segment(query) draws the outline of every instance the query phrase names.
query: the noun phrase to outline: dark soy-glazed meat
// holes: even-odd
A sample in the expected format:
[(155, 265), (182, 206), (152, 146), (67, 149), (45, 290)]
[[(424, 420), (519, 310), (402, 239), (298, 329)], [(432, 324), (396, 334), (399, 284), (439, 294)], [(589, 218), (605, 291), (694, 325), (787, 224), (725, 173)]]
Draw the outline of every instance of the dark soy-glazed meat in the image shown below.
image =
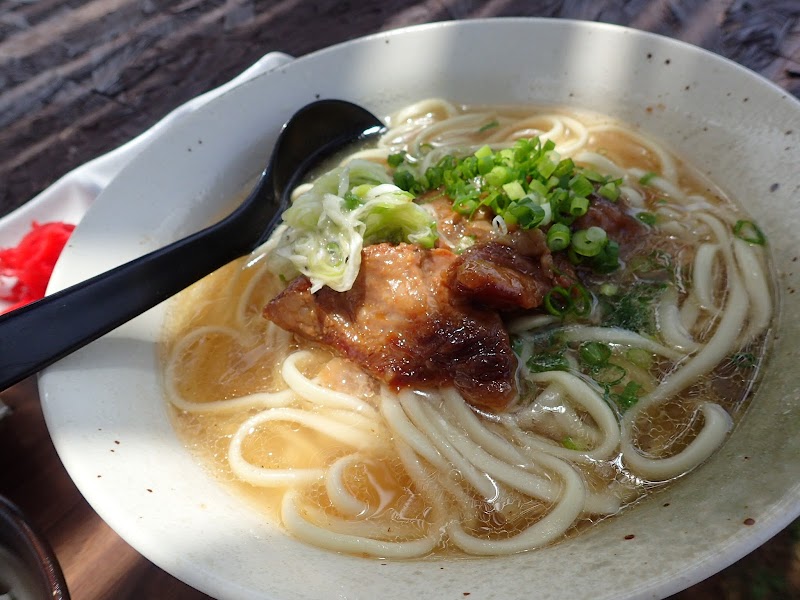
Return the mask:
[(578, 219), (573, 226), (577, 229), (587, 229), (592, 226), (597, 226), (605, 230), (609, 238), (619, 243), (622, 248), (628, 247), (646, 233), (647, 229), (642, 223), (625, 211), (625, 204), (621, 201), (611, 202), (599, 196), (592, 196), (592, 201), (586, 214)]
[(532, 260), (518, 254), (509, 246), (496, 242), (491, 242), (469, 249), (460, 256), (449, 271), (450, 275), (448, 284), (457, 294), (468, 297), (480, 304), (502, 310), (510, 310), (515, 308), (530, 309), (541, 304), (548, 288), (540, 283), (532, 273), (538, 268)]
[(472, 247), (459, 256), (446, 249), (425, 250), (413, 245), (381, 243), (363, 248), (360, 272), (351, 290), (339, 293), (325, 287), (312, 295), (307, 277), (298, 277), (264, 309), (265, 316), (284, 329), (327, 346), (393, 387), (454, 385), (471, 404), (498, 411), (508, 405), (516, 393), (515, 373), (518, 365), (500, 314), (540, 307), (548, 291), (557, 285), (567, 287), (578, 281), (572, 267), (564, 257), (553, 257), (540, 230), (518, 231)]
[(531, 309), (541, 306), (545, 295), (556, 285), (567, 287), (577, 281), (572, 267), (567, 260), (559, 260), (556, 266), (553, 257), (547, 247), (545, 235), (538, 229), (518, 231), (501, 238), (497, 241), (473, 246), (458, 257), (450, 268), (447, 284), (459, 295), (470, 299), (477, 304), (505, 311), (517, 309)]
[(407, 244), (392, 245), (384, 243), (363, 248), (360, 272), (352, 289), (341, 294), (326, 287), (311, 295), (309, 279), (299, 276), (265, 308), (264, 315), (282, 328), (329, 347), (392, 386), (454, 385), (471, 404), (494, 410), (502, 410), (516, 394), (515, 377), (517, 362), (499, 314), (493, 310), (474, 306), (445, 285), (449, 269), (457, 258), (451, 251), (439, 249), (429, 251)]

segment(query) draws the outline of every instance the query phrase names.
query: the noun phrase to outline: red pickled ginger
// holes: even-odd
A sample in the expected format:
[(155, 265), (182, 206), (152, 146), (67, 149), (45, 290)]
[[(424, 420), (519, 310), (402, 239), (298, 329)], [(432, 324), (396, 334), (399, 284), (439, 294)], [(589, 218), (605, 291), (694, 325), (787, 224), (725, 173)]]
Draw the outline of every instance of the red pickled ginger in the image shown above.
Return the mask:
[(13, 310), (43, 297), (49, 280), (57, 260), (75, 226), (61, 222), (53, 222), (41, 224), (34, 222), (31, 229), (16, 247), (0, 249), (0, 300), (11, 303), (3, 312)]

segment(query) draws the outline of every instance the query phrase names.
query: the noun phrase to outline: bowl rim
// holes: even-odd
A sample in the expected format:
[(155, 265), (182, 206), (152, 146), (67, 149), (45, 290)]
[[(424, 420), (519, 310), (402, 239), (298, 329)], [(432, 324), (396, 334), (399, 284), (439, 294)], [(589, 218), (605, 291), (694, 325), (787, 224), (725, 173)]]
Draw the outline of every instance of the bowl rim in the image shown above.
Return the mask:
[(54, 552), (45, 538), (39, 533), (19, 507), (12, 501), (0, 493), (0, 526), (5, 532), (4, 536), (9, 544), (7, 548), (25, 564), (31, 568), (31, 573), (35, 578), (43, 597), (46, 595), (53, 600), (70, 600), (70, 594), (62, 570)]
[[(668, 46), (679, 48), (681, 52), (699, 53), (723, 62), (729, 68), (735, 69), (739, 75), (758, 80), (760, 85), (768, 87), (793, 101), (796, 109), (800, 111), (800, 102), (777, 84), (731, 60), (688, 43), (661, 35), (613, 24), (574, 20), (530, 17), (504, 17), (458, 21), (446, 21), (410, 26), (372, 34), (351, 40), (307, 54), (278, 69), (278, 71), (296, 68), (292, 66), (315, 60), (330, 53), (339, 52), (342, 48), (433, 29), (441, 29), (483, 27), (486, 23), (503, 22), (557, 24), (561, 26), (617, 31), (625, 35), (642, 36)], [(800, 493), (783, 513), (775, 513), (765, 520), (759, 520), (758, 527), (753, 529), (751, 535), (726, 548), (724, 552), (716, 555), (703, 563), (702, 569), (696, 568), (693, 575), (682, 574), (681, 580), (662, 582), (647, 589), (647, 593), (669, 595), (697, 582), (731, 564), (773, 536), (800, 514)], [(65, 284), (63, 273), (59, 272), (54, 275), (49, 293)], [(48, 397), (47, 374), (42, 382), (42, 395)], [(49, 428), (51, 424), (47, 408), (45, 412)], [(58, 369), (57, 365), (48, 369), (48, 373)], [(272, 76), (268, 73), (258, 77), (258, 79)], [(117, 178), (131, 170), (127, 167)], [(101, 515), (106, 516), (96, 508)]]

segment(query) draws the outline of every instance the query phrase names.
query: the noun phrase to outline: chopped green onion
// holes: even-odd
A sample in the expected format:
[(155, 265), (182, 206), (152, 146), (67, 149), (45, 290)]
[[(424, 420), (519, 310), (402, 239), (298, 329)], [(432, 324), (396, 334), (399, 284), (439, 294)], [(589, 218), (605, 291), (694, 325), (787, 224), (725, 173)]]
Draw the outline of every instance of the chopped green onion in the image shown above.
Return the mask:
[(595, 171), (587, 169), (582, 169), (581, 173), (590, 181), (597, 183), (606, 183), (608, 178), (600, 174)]
[(578, 217), (585, 215), (588, 210), (589, 204), (589, 198), (576, 196), (571, 200), (569, 211), (573, 216)]
[(569, 436), (565, 436), (562, 441), (562, 446), (567, 449), (579, 451), (585, 450), (581, 447)]
[(493, 153), (491, 146), (485, 145), (474, 152), (474, 156), (479, 159), (492, 157)]
[(612, 363), (608, 363), (592, 370), (592, 376), (596, 381), (602, 385), (613, 386), (621, 383), (627, 374), (627, 371), (622, 366)]
[(674, 268), (672, 264), (673, 260), (671, 255), (662, 250), (655, 250), (647, 255), (637, 255), (630, 258), (628, 265), (631, 270), (640, 273), (648, 273), (658, 271), (664, 271), (673, 272)]
[(598, 189), (598, 193), (603, 197), (613, 202), (617, 201), (620, 195), (620, 190), (618, 185), (614, 182), (610, 182), (605, 184)]
[(551, 289), (544, 297), (544, 305), (546, 310), (552, 315), (562, 317), (569, 313), (572, 307), (572, 302), (570, 293), (567, 289), (558, 286)]
[(654, 172), (648, 172), (639, 179), (639, 183), (642, 185), (648, 185), (652, 179), (658, 176), (658, 174)]
[(591, 182), (583, 175), (578, 174), (569, 181), (569, 188), (574, 192), (576, 196), (585, 197), (592, 193), (594, 189)]
[(629, 381), (622, 392), (618, 394), (612, 394), (611, 396), (621, 409), (625, 410), (631, 407), (637, 403), (639, 399), (639, 393), (642, 386), (634, 381)]
[(411, 192), (413, 190), (418, 186), (416, 179), (410, 171), (406, 169), (396, 170), (393, 176), (393, 183), (398, 187), (403, 190)]
[(548, 247), (553, 253), (569, 247), (571, 235), (569, 227), (561, 223), (555, 223), (549, 228), (547, 235), (547, 243)]
[(556, 152), (551, 150), (539, 159), (536, 163), (536, 168), (544, 178), (549, 178), (555, 171), (560, 161), (560, 157)]
[(586, 316), (590, 314), (592, 309), (592, 296), (583, 285), (576, 283), (571, 286), (569, 291), (572, 302), (572, 312), (579, 316)]
[(570, 314), (574, 314), (578, 316), (586, 316), (591, 312), (593, 304), (592, 296), (584, 286), (576, 283), (572, 285), (569, 289), (559, 286), (553, 288), (544, 296), (544, 307), (550, 314), (564, 318)]
[(735, 236), (749, 243), (757, 245), (764, 245), (766, 242), (766, 237), (765, 235), (756, 224), (748, 220), (740, 220), (735, 223), (733, 230)]
[(586, 231), (586, 235), (588, 240), (596, 243), (602, 243), (607, 241), (607, 234), (603, 228), (596, 226), (591, 226)]
[(514, 175), (508, 167), (498, 165), (498, 166), (493, 167), (491, 171), (485, 175), (485, 179), (488, 184), (497, 187), (499, 187), (506, 183), (510, 182)]
[(453, 205), (453, 210), (458, 213), (465, 216), (471, 216), (479, 206), (478, 201), (474, 199), (467, 196), (463, 198), (456, 200)]
[(478, 158), (474, 156), (467, 156), (463, 158), (460, 167), (462, 173), (465, 178), (470, 179), (478, 175)]
[(566, 158), (568, 159), (561, 160), (556, 167), (551, 176), (557, 178), (557, 179), (568, 176), (575, 171), (575, 165), (572, 159)]
[(543, 208), (531, 202), (523, 203), (512, 203), (505, 212), (503, 216), (507, 224), (511, 224), (512, 221), (517, 223), (522, 229), (530, 229), (539, 225), (545, 217), (545, 212)]
[(405, 160), (406, 154), (405, 150), (400, 152), (401, 153), (391, 154), (387, 157), (387, 162), (390, 168), (395, 168), (397, 167)]
[(569, 369), (569, 364), (565, 356), (561, 353), (541, 353), (530, 357), (526, 363), (526, 365), (531, 372), (538, 373), (556, 370), (565, 371)]
[(519, 200), (523, 198), (526, 194), (521, 184), (517, 181), (513, 181), (503, 185), (502, 187), (509, 199), (514, 200)]
[(657, 218), (655, 214), (648, 212), (644, 211), (636, 214), (636, 218), (647, 225), (651, 226), (655, 225)]
[(480, 133), (499, 126), (499, 122), (495, 119), (487, 123), (481, 127), (479, 128), (478, 132)]
[(578, 255), (586, 257), (593, 257), (598, 255), (608, 243), (607, 233), (601, 228), (594, 226), (584, 230), (579, 230), (572, 235), (571, 246)]
[(477, 168), (480, 175), (484, 176), (492, 170), (494, 166), (494, 157), (491, 155), (485, 156), (478, 157), (478, 161)]
[(618, 294), (619, 290), (619, 286), (616, 284), (605, 282), (600, 287), (600, 294), (604, 296), (614, 296)]
[(351, 191), (349, 191), (344, 195), (345, 207), (349, 210), (353, 210), (359, 206), (363, 203), (362, 199), (357, 195)]
[(570, 262), (574, 265), (578, 265), (584, 263), (584, 257), (577, 254), (574, 248), (571, 244), (567, 251), (567, 255)]
[(608, 242), (599, 254), (593, 257), (591, 261), (591, 266), (597, 273), (609, 273), (614, 271), (619, 268), (619, 244), (613, 240), (608, 240)]
[[(619, 245), (606, 237), (596, 239), (583, 233), (570, 231), (572, 224), (590, 210), (592, 203), (603, 197), (613, 200), (619, 195), (620, 180), (575, 165), (571, 158), (561, 159), (552, 140), (532, 139), (518, 139), (509, 147), (494, 151), (489, 145), (484, 145), (472, 153), (459, 158), (448, 154), (420, 173), (419, 157), (407, 155), (402, 162), (398, 156), (391, 161), (400, 165), (394, 173), (395, 186), (416, 195), (441, 187), (441, 192), (452, 200), (453, 211), (471, 218), (479, 208), (484, 208), (502, 219), (509, 229), (548, 228), (548, 247), (554, 252), (564, 251), (574, 264), (584, 263), (595, 271), (608, 273), (619, 267)], [(579, 293), (581, 301), (579, 313), (591, 309), (591, 297)]]
[(548, 196), (550, 191), (548, 187), (543, 183), (537, 180), (533, 179), (528, 184), (528, 188), (532, 194), (540, 196), (546, 200)]
[(741, 352), (733, 355), (731, 358), (732, 361), (735, 366), (741, 368), (752, 368), (756, 366), (757, 362), (757, 358), (753, 353), (747, 352)]
[(507, 166), (513, 166), (515, 163), (515, 152), (513, 148), (503, 148), (498, 154), (501, 163)]
[(611, 357), (612, 352), (609, 346), (600, 342), (592, 341), (582, 343), (579, 349), (579, 356), (584, 362), (594, 367), (605, 366)]

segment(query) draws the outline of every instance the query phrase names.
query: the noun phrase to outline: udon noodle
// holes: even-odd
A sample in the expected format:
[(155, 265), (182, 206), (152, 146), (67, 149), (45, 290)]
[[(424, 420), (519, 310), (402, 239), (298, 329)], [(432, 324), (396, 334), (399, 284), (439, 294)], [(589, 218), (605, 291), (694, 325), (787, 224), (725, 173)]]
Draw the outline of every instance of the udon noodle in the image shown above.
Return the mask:
[[(173, 308), (166, 332), (164, 383), (178, 431), (206, 465), (260, 503), (267, 514), (300, 540), (334, 551), (385, 558), (419, 558), (444, 552), (502, 556), (548, 545), (621, 510), (652, 490), (689, 472), (715, 452), (745, 408), (763, 358), (772, 311), (771, 286), (764, 245), (738, 235), (737, 222), (753, 226), (739, 208), (656, 141), (610, 118), (584, 112), (516, 107), (460, 107), (441, 100), (425, 100), (390, 116), (388, 130), (375, 147), (358, 150), (344, 160), (364, 159), (386, 165), (387, 157), (403, 151), (418, 159), (420, 173), (449, 153), (469, 154), (488, 144), (494, 149), (508, 148), (519, 138), (554, 140), (558, 155), (619, 182), (620, 200), (632, 215), (647, 215), (648, 240), (626, 255), (622, 270), (584, 281), (591, 296), (591, 312), (569, 319), (540, 310), (514, 315), (505, 322), (519, 359), (517, 396), (506, 409), (496, 412), (472, 405), (452, 386), (391, 387), (328, 349), (286, 332), (262, 316), (263, 307), (287, 284), (269, 266), (276, 237), (250, 256), (224, 268), (185, 292)], [(457, 242), (440, 238), (439, 246)]]

